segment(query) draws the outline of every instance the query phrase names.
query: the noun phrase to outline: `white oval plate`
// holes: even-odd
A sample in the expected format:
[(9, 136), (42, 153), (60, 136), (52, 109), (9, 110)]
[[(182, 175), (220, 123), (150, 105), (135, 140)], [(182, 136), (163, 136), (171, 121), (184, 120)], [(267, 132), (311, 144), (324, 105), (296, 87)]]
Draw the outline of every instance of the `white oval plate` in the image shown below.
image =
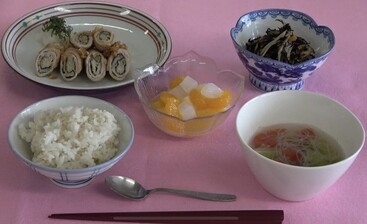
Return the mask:
[[(168, 31), (155, 19), (145, 13), (129, 7), (121, 5), (102, 3), (72, 2), (48, 6), (32, 12), (22, 17), (13, 23), (4, 34), (2, 41), (2, 53), (4, 58), (10, 66), (19, 74), (28, 79), (38, 83), (57, 88), (79, 90), (88, 90), (109, 89), (125, 85), (134, 82), (132, 72), (122, 81), (118, 82), (106, 76), (102, 81), (96, 82), (92, 82), (85, 76), (81, 74), (74, 80), (70, 82), (63, 81), (59, 74), (57, 79), (52, 79), (48, 77), (39, 77), (35, 75), (35, 59), (38, 53), (48, 42), (52, 42), (50, 34), (42, 32), (42, 24), (52, 16), (57, 16), (65, 19), (66, 23), (73, 27), (73, 31), (92, 30), (97, 26), (101, 26), (114, 32), (116, 39), (126, 44), (132, 59), (132, 71), (136, 69), (145, 67), (149, 64), (155, 63), (161, 66), (166, 62), (171, 52), (172, 44)], [(58, 69), (53, 72), (58, 74)]]

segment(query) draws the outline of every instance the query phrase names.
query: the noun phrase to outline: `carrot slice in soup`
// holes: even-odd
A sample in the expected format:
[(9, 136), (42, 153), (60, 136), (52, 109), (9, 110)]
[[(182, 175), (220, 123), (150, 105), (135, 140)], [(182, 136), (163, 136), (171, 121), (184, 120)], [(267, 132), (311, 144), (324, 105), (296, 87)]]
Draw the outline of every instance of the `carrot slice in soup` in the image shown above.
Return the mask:
[(309, 128), (305, 128), (301, 130), (301, 134), (305, 136), (310, 136), (311, 137), (315, 136), (315, 133), (313, 129)]
[(274, 130), (269, 130), (258, 134), (254, 137), (252, 143), (254, 148), (263, 147), (270, 147), (272, 148), (276, 146), (277, 144), (277, 138), (280, 133), (284, 131), (284, 129), (272, 129)]
[(296, 150), (290, 149), (283, 149), (282, 152), (286, 160), (282, 162), (292, 165), (301, 165), (303, 161), (302, 160), (302, 156)]

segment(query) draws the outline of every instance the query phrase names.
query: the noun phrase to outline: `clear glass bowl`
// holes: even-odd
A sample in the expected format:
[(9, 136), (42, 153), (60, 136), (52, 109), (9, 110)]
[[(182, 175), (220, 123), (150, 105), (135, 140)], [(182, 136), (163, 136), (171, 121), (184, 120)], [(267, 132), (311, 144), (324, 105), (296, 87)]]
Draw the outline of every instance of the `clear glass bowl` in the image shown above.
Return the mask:
[[(153, 124), (162, 131), (170, 135), (180, 137), (195, 137), (204, 135), (214, 130), (224, 122), (232, 110), (244, 90), (244, 77), (229, 70), (219, 70), (212, 59), (200, 56), (195, 52), (191, 51), (183, 55), (170, 59), (162, 68), (154, 64), (140, 70), (137, 70), (135, 74), (135, 89), (146, 113)], [(166, 114), (155, 109), (151, 105), (152, 100), (161, 92), (169, 89), (169, 82), (179, 75), (189, 76), (201, 83), (214, 83), (222, 89), (231, 91), (232, 97), (230, 104), (227, 110), (216, 114), (212, 116), (196, 118), (185, 120)]]

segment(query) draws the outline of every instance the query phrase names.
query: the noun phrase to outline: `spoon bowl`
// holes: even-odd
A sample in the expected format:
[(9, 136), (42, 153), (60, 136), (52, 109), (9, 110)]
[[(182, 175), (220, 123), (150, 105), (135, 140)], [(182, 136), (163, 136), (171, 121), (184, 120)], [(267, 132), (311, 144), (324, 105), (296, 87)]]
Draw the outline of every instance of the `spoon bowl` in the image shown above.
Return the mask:
[(131, 178), (119, 176), (109, 176), (105, 178), (105, 182), (109, 187), (113, 191), (120, 195), (129, 199), (135, 200), (139, 200), (143, 199), (148, 195), (153, 192), (162, 192), (173, 193), (185, 196), (190, 197), (206, 200), (217, 201), (232, 201), (236, 200), (236, 195), (225, 194), (211, 193), (191, 191), (185, 190), (165, 188), (157, 188), (148, 190), (144, 188), (141, 184)]

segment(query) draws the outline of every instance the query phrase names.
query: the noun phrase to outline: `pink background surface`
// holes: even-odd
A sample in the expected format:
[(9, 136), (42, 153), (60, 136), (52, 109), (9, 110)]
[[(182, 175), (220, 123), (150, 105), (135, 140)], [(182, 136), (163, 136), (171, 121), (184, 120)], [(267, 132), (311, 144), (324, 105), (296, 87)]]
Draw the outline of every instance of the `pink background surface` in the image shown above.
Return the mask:
[[(23, 78), (13, 71), (1, 57), (0, 62), (0, 100), (1, 104), (0, 129), (0, 223), (85, 223), (76, 221), (64, 221), (50, 220), (46, 217), (51, 213), (74, 212), (97, 212), (197, 210), (261, 209), (282, 209), (285, 213), (284, 223), (367, 223), (367, 179), (366, 146), (361, 152), (353, 165), (339, 181), (325, 192), (311, 200), (304, 202), (288, 202), (277, 199), (265, 191), (254, 178), (247, 167), (235, 131), (235, 118), (240, 106), (252, 98), (263, 93), (251, 86), (247, 79), (248, 73), (243, 67), (233, 48), (229, 32), (241, 15), (252, 10), (266, 8), (287, 8), (302, 11), (314, 18), (319, 25), (327, 25), (333, 30), (336, 37), (336, 46), (326, 63), (307, 80), (303, 90), (317, 92), (331, 97), (347, 106), (362, 122), (365, 128), (367, 120), (366, 105), (367, 81), (366, 66), (367, 36), (365, 15), (367, 11), (367, 0), (356, 0), (347, 2), (331, 0), (321, 1), (292, 1), (288, 0), (254, 1), (232, 0), (221, 1), (201, 0), (154, 0), (150, 1), (136, 0), (128, 0), (114, 1), (109, 2), (130, 6), (144, 11), (160, 21), (169, 30), (173, 43), (172, 57), (184, 54), (191, 49), (202, 55), (212, 57), (220, 68), (231, 69), (245, 76), (247, 81), (244, 94), (225, 124), (216, 131), (204, 137), (192, 139), (179, 139), (166, 135), (154, 127), (145, 115), (132, 85), (125, 86), (114, 91), (90, 94), (82, 94), (104, 99), (122, 108), (131, 118), (135, 126), (135, 140), (131, 149), (119, 163), (106, 172), (96, 177), (90, 185), (80, 189), (65, 189), (58, 187), (46, 178), (34, 172), (19, 161), (11, 151), (7, 141), (7, 129), (12, 118), (23, 108), (39, 100), (68, 93), (34, 83)], [(134, 178), (150, 188), (163, 186), (205, 191), (234, 193), (238, 196), (238, 201), (225, 203), (211, 202), (165, 194), (154, 194), (143, 201), (131, 201), (118, 197), (104, 186), (104, 177), (109, 175), (124, 175)], [(24, 0), (1, 0), (0, 32), (4, 33), (10, 24), (28, 12), (59, 1), (55, 0), (28, 1)]]

